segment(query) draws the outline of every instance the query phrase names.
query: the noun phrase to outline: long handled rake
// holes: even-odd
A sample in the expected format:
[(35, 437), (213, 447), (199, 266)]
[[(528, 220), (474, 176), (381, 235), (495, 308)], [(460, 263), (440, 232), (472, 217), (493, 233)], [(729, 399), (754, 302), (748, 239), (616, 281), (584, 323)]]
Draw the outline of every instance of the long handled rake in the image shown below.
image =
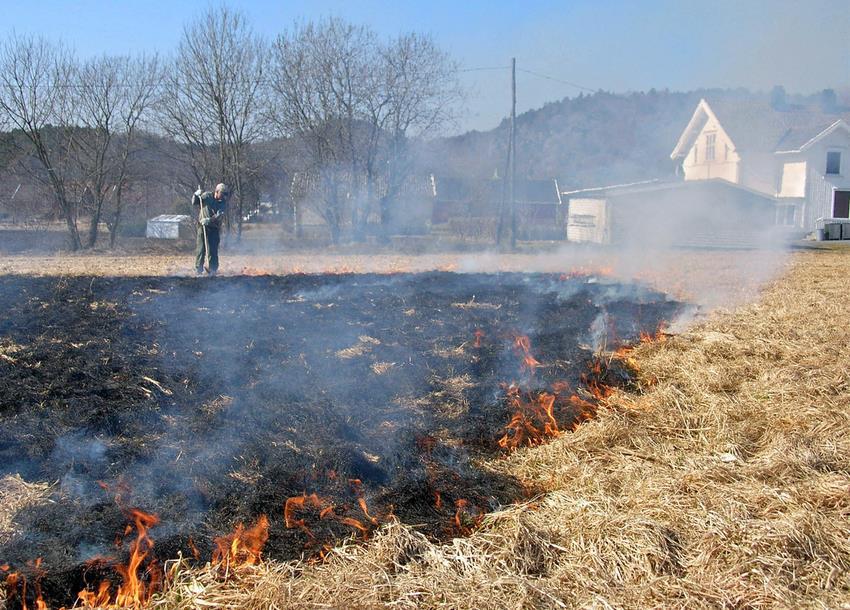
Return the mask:
[[(206, 266), (206, 269), (209, 273), (210, 269), (210, 253), (208, 237), (207, 232), (207, 225), (202, 222), (201, 226), (203, 234), (204, 242), (204, 246)], [(208, 211), (204, 213), (204, 205), (202, 197), (200, 199), (201, 212), (202, 220), (207, 217)], [(199, 184), (198, 189), (201, 192), (201, 188)]]

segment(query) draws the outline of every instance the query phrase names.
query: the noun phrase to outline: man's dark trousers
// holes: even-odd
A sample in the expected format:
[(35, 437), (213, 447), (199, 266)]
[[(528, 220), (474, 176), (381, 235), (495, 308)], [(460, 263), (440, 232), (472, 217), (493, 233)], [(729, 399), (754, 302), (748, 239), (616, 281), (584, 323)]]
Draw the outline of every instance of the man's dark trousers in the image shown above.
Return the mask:
[[(220, 229), (206, 226), (206, 241), (209, 247), (209, 265), (208, 270), (211, 274), (216, 272), (219, 264), (218, 253), (220, 238)], [(199, 273), (203, 271), (206, 255), (206, 249), (204, 235), (204, 227), (199, 225), (197, 234), (195, 268)]]

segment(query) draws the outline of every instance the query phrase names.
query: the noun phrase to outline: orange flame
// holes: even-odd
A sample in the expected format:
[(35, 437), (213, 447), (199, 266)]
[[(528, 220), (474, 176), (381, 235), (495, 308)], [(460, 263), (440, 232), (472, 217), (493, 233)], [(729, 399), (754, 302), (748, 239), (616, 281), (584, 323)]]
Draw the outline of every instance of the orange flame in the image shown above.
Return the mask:
[(577, 429), (580, 424), (591, 419), (595, 416), (597, 408), (594, 404), (575, 395), (570, 397), (570, 404), (577, 410), (572, 425), (573, 430)]
[(194, 558), (194, 559), (198, 560), (200, 557), (200, 552), (190, 536), (187, 541), (187, 545), (189, 548)]
[(648, 333), (640, 330), (639, 337), (641, 343), (660, 342), (666, 341), (667, 337), (666, 333), (667, 325), (666, 321), (661, 321), (654, 333)]
[(27, 609), (26, 597), (27, 583), (26, 577), (24, 575), (17, 572), (12, 572), (7, 576), (5, 581), (7, 592), (7, 598), (11, 599), (18, 594), (18, 586), (20, 582), (21, 592), (20, 590), (21, 606), (23, 610)]
[(98, 607), (107, 606), (119, 608), (139, 607), (148, 601), (153, 593), (158, 590), (162, 576), (160, 568), (153, 559), (145, 568), (143, 564), (153, 548), (153, 541), (148, 535), (148, 530), (159, 522), (158, 516), (136, 509), (130, 509), (129, 514), (134, 523), (125, 530), (125, 535), (130, 533), (135, 528), (137, 535), (135, 539), (130, 545), (130, 557), (126, 566), (114, 566), (123, 579), (113, 599), (110, 594), (111, 583), (105, 580), (100, 583), (96, 592), (85, 589), (78, 593), (78, 599), (86, 606)]
[(244, 566), (255, 565), (261, 562), (262, 550), (269, 537), (269, 521), (266, 515), (260, 515), (255, 524), (247, 529), (240, 522), (231, 534), (215, 538), (216, 548), (213, 553), (212, 563), (233, 568), (239, 568)]
[(305, 507), (312, 507), (321, 511), (324, 513), (325, 503), (316, 493), (312, 494), (292, 497), (286, 500), (284, 508), (284, 519), (286, 528), (291, 529), (296, 527), (301, 528), (312, 540), (313, 536), (312, 531), (307, 527), (305, 519), (295, 519), (295, 513), (305, 510)]
[(455, 502), (456, 511), (452, 523), (454, 528), (463, 535), (469, 535), (482, 522), (483, 515), (479, 513), (478, 508), (465, 499), (457, 499)]
[(45, 573), (41, 567), (42, 561), (40, 557), (35, 560), (34, 565), (36, 577), (34, 583), (35, 595), (35, 599), (34, 601), (36, 610), (47, 610), (48, 607), (42, 596), (41, 581)]
[(120, 607), (127, 607), (138, 606), (147, 601), (158, 583), (158, 570), (153, 563), (149, 568), (150, 581), (147, 585), (139, 576), (139, 571), (145, 558), (153, 547), (153, 542), (147, 535), (147, 530), (157, 524), (159, 520), (157, 516), (137, 509), (131, 509), (130, 514), (133, 519), (137, 534), (137, 538), (130, 544), (130, 558), (127, 566), (120, 566), (116, 568), (123, 580), (117, 591), (115, 604)]
[(612, 387), (604, 383), (601, 379), (604, 373), (602, 361), (597, 358), (591, 363), (589, 372), (581, 374), (582, 381), (594, 398), (599, 400), (603, 400), (611, 396), (615, 390)]
[[(27, 597), (28, 580), (24, 574), (17, 572), (12, 572), (6, 577), (5, 582), (7, 593), (7, 600), (19, 595), (22, 610), (28, 610)], [(33, 562), (28, 562), (28, 565), (33, 569), (35, 578), (33, 583), (34, 597), (34, 606), (35, 610), (48, 610), (48, 607), (42, 596), (41, 581), (46, 572), (41, 568), (42, 558), (38, 558)], [(11, 566), (4, 564), (0, 567), (0, 571), (9, 571)]]
[(378, 525), (378, 519), (370, 515), (363, 495), (362, 486), (362, 481), (359, 479), (350, 479), (349, 482), (353, 491), (357, 497), (358, 504), (366, 518), (374, 525)]
[(499, 446), (505, 449), (511, 450), (521, 446), (534, 446), (561, 435), (554, 413), (556, 395), (546, 392), (541, 392), (534, 397), (526, 396), (515, 384), (507, 387), (506, 392), (509, 403), (514, 411), (514, 415), (505, 427), (505, 433), (498, 441)]
[(342, 517), (340, 520), (341, 523), (348, 525), (355, 528), (365, 535), (368, 534), (369, 530), (363, 523), (356, 519), (348, 517)]
[(110, 587), (111, 583), (107, 580), (102, 580), (99, 585), (97, 592), (85, 590), (79, 591), (78, 598), (84, 607), (93, 607), (97, 608), (101, 607), (108, 606), (110, 602)]
[[(574, 412), (572, 426), (573, 430), (581, 423), (590, 419), (596, 414), (597, 404), (573, 394), (567, 398), (570, 387), (566, 381), (556, 381), (551, 386), (550, 391), (523, 391), (515, 384), (503, 385), (508, 404), (514, 414), (504, 429), (504, 435), (496, 441), (501, 448), (510, 451), (522, 446), (533, 446), (541, 444), (552, 438), (558, 437), (564, 432), (560, 429), (555, 413), (556, 407), (570, 405)], [(588, 371), (581, 375), (582, 382), (590, 396), (598, 402), (613, 395), (614, 388), (603, 381), (606, 371), (605, 366), (601, 360), (595, 358), (591, 363)], [(515, 343), (516, 349), (527, 353), (528, 342), (526, 337), (517, 337)]]
[(478, 348), (482, 347), (481, 346), (481, 340), (485, 335), (485, 333), (480, 329), (476, 329), (474, 333), (475, 339), (473, 346), (473, 347)]
[(6, 577), (6, 597), (10, 599), (16, 595), (18, 591), (18, 583), (21, 583), (21, 607), (26, 608), (27, 606), (27, 580), (25, 576), (17, 572), (13, 572)]
[(530, 353), (530, 341), (528, 337), (524, 335), (517, 335), (514, 339), (514, 350), (522, 359), (520, 367), (522, 372), (530, 374), (533, 374), (535, 368), (542, 366)]
[(362, 511), (368, 520), (374, 525), (378, 525), (378, 519), (370, 515), (364, 497), (358, 498), (358, 503)]
[[(316, 538), (312, 530), (308, 527), (306, 518), (297, 518), (297, 513), (304, 512), (310, 509), (317, 511), (319, 520), (335, 520), (343, 524), (354, 528), (366, 538), (370, 530), (369, 526), (357, 519), (347, 516), (341, 516), (336, 513), (336, 508), (333, 504), (314, 493), (308, 494), (288, 498), (284, 507), (284, 519), (285, 525), (288, 529), (299, 528), (308, 536), (308, 545), (313, 544)], [(361, 483), (360, 479), (350, 479), (349, 483), (358, 497), (358, 504), (361, 510), (371, 525), (378, 525), (379, 521), (369, 513), (367, 505), (360, 488)]]

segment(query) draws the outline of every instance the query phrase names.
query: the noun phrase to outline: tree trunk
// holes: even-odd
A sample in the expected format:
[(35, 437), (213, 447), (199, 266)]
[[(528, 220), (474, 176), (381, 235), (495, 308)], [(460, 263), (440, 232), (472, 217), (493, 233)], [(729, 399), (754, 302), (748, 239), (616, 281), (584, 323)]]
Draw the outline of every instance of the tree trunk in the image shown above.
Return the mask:
[(111, 226), (109, 226), (110, 234), (110, 249), (114, 249), (121, 219), (122, 197), (122, 185), (120, 181), (116, 192), (115, 211)]
[(69, 246), (72, 251), (76, 251), (80, 250), (82, 246), (78, 230), (74, 218), (66, 206), (62, 206), (64, 209), (62, 211), (66, 221), (66, 225), (68, 229)]
[(87, 248), (94, 248), (97, 240), (99, 228), (99, 224), (101, 216), (103, 203), (103, 198), (98, 196), (98, 201), (92, 215), (89, 228)]

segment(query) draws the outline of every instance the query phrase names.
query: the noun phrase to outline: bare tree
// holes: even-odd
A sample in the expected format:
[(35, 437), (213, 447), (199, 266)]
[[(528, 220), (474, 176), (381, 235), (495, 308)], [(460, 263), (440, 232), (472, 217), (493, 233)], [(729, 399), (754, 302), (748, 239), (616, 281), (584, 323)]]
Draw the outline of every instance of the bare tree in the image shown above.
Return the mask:
[(159, 76), (157, 57), (136, 59), (126, 56), (105, 56), (83, 62), (77, 73), (77, 82), (72, 90), (76, 129), (72, 130), (72, 156), (76, 166), (81, 208), (89, 214), (90, 225), (86, 245), (92, 248), (96, 242), (105, 204), (111, 208), (107, 224), (110, 230), (110, 243), (114, 245), (115, 233), (120, 220), (121, 200), (127, 181), (130, 157), (133, 149), (138, 124), (151, 102)]
[(374, 34), (368, 29), (351, 25), (337, 19), (329, 19), (318, 24), (308, 23), (278, 37), (273, 45), (271, 81), (272, 101), (270, 115), (280, 136), (297, 139), (304, 154), (300, 166), (290, 169), (312, 176), (304, 181), (316, 192), (317, 211), (327, 223), (333, 243), (339, 242), (346, 211), (351, 211), (356, 224), (360, 211), (363, 158), (360, 142), (367, 128), (364, 122), (366, 90), (370, 82), (371, 59), (376, 45)]
[(457, 65), (448, 54), (439, 48), (430, 36), (416, 33), (407, 33), (391, 41), (381, 49), (381, 79), (377, 104), (372, 104), (374, 120), (386, 137), (384, 190), (380, 195), (380, 216), (383, 229), (387, 230), (393, 208), (406, 180), (414, 170), (410, 139), (433, 137), (453, 121), (463, 94), (457, 76)]
[(106, 220), (110, 235), (110, 247), (114, 247), (122, 217), (123, 198), (133, 175), (131, 162), (137, 150), (137, 138), (141, 124), (156, 98), (157, 87), (161, 78), (160, 62), (157, 56), (122, 58), (119, 63), (123, 84), (123, 94), (120, 99), (118, 114), (120, 125), (120, 134), (115, 152), (116, 158), (112, 170), (113, 196)]
[(193, 188), (194, 184), (210, 184), (220, 173), (221, 159), (220, 154), (221, 150), (216, 137), (218, 130), (204, 105), (204, 96), (201, 90), (192, 91), (187, 88), (176, 65), (172, 64), (166, 67), (163, 92), (156, 107), (158, 125), (165, 136), (176, 142), (181, 156), (174, 159), (179, 167), (184, 160), (188, 168), (189, 175), (182, 178), (183, 184), (177, 185), (184, 190)]
[(79, 173), (79, 207), (90, 215), (90, 225), (85, 245), (90, 248), (95, 245), (103, 202), (107, 192), (108, 183), (107, 179), (116, 118), (119, 93), (121, 87), (118, 65), (114, 58), (104, 57), (84, 62), (77, 71), (78, 82), (70, 89), (79, 129), (74, 131), (72, 157)]
[(71, 54), (64, 46), (52, 44), (42, 38), (13, 36), (0, 47), (0, 109), (9, 126), (23, 134), (29, 153), (36, 159), (41, 170), (36, 177), (50, 187), (60, 214), (66, 224), (71, 249), (76, 250), (82, 247), (76, 223), (76, 204), (67, 192), (70, 178), (69, 156), (72, 127), (70, 119), (72, 108), (69, 92), (74, 76), (74, 62)]
[(243, 14), (222, 6), (207, 11), (202, 17), (185, 27), (175, 62), (170, 72), (168, 89), (161, 105), (164, 131), (179, 141), (189, 156), (194, 177), (202, 184), (211, 184), (214, 178), (231, 183), (235, 188), (237, 234), (241, 236), (242, 220), (246, 193), (257, 189), (246, 188), (245, 182), (254, 173), (247, 149), (263, 135), (265, 125), (261, 118), (264, 79), (267, 61), (267, 45), (252, 30)]
[(413, 168), (409, 146), (410, 138), (431, 135), (452, 118), (453, 107), (460, 97), (455, 64), (425, 35), (409, 34), (385, 44), (369, 29), (352, 25), (337, 18), (316, 23), (308, 23), (278, 37), (273, 45), (271, 79), (271, 116), (280, 136), (299, 139), (306, 158), (297, 171), (311, 173), (314, 177), (309, 182), (319, 189), (319, 211), (329, 227), (333, 241), (338, 241), (348, 211), (355, 239), (362, 238), (369, 218), (379, 202), (382, 224), (388, 224), (390, 209)]

